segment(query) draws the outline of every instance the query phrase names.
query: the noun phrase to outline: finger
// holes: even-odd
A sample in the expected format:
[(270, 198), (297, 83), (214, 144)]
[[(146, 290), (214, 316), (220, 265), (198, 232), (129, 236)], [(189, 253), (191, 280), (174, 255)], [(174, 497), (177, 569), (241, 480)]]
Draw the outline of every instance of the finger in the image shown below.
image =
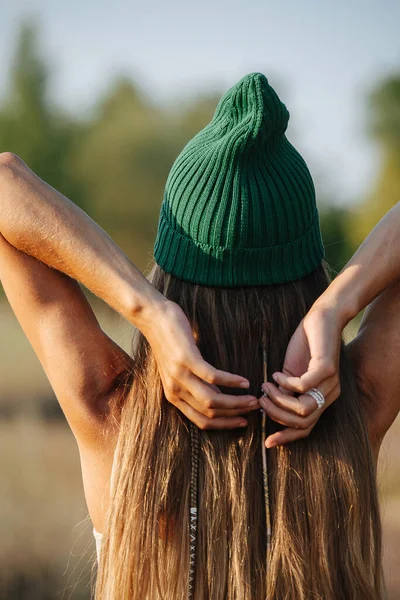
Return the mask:
[(230, 418), (226, 417), (222, 417), (213, 419), (207, 418), (191, 406), (182, 400), (178, 400), (176, 406), (185, 415), (202, 430), (229, 430), (247, 426), (247, 420), (242, 417), (234, 417)]
[(189, 398), (194, 397), (198, 406), (203, 409), (214, 408), (222, 408), (227, 409), (242, 408), (250, 406), (255, 407), (259, 405), (256, 397), (252, 395), (231, 395), (223, 394), (215, 384), (209, 384), (199, 379), (191, 373), (190, 377), (178, 379), (169, 377), (163, 383), (164, 391), (167, 398), (170, 402), (174, 403), (172, 398), (182, 398), (187, 401), (186, 395), (189, 394)]
[[(322, 412), (324, 410), (338, 398), (340, 394), (340, 384), (334, 381), (328, 380), (318, 387), (320, 388), (315, 388), (323, 394), (325, 401), (321, 408)], [(315, 410), (320, 410), (318, 405), (314, 398), (308, 393), (298, 396), (299, 403), (304, 402), (304, 398), (312, 398), (314, 401)]]
[[(287, 441), (292, 441), (292, 438), (297, 439), (306, 436), (301, 433), (301, 431), (309, 432), (315, 425), (318, 421), (323, 411), (336, 400), (340, 393), (340, 387), (336, 386), (326, 398), (326, 402), (321, 409), (316, 409), (309, 416), (305, 417), (298, 416), (293, 419), (293, 415), (288, 412), (285, 414), (286, 410), (282, 410), (277, 407), (273, 408), (268, 402), (269, 398), (260, 398), (260, 403), (267, 413), (269, 417), (287, 427), (284, 431), (287, 431), (290, 439)], [(277, 433), (272, 435), (278, 435), (278, 439), (281, 439), (282, 432), (275, 432)], [(295, 435), (294, 431), (298, 431), (299, 433)], [(286, 439), (286, 433), (282, 439)]]
[(310, 395), (304, 395), (298, 398), (287, 392), (280, 389), (268, 382), (268, 383), (261, 385), (263, 390), (276, 406), (300, 417), (306, 417), (317, 409), (315, 400)]
[[(313, 397), (307, 393), (302, 395), (297, 398), (280, 388), (278, 388), (270, 382), (262, 384), (262, 388), (267, 394), (270, 399), (279, 407), (297, 415), (302, 417), (306, 417), (318, 409), (318, 405)], [(328, 404), (328, 399), (332, 402), (337, 396), (335, 398), (331, 397), (332, 389), (332, 381), (328, 380), (318, 388), (325, 398), (325, 403)]]
[(210, 385), (192, 376), (187, 382), (187, 391), (196, 399), (197, 403), (205, 409), (228, 409), (241, 408), (250, 406), (254, 407), (258, 405), (257, 397), (250, 395), (233, 395), (223, 394), (217, 387), (217, 391), (214, 385)]
[(275, 404), (268, 397), (261, 397), (259, 401), (269, 417), (276, 422), (295, 429), (305, 429), (318, 420), (320, 412), (314, 411), (309, 415), (305, 417), (299, 416), (281, 408)]
[[(231, 417), (249, 413), (260, 408), (260, 405), (257, 399), (252, 400), (251, 402), (241, 406), (218, 408), (220, 407), (214, 407), (207, 403), (200, 401), (187, 390), (184, 390), (176, 397), (183, 400), (199, 412), (208, 418), (227, 417)], [(176, 406), (176, 400), (174, 403)]]
[(335, 387), (339, 379), (337, 373), (331, 374), (328, 376), (324, 375), (320, 370), (310, 370), (300, 377), (289, 376), (279, 372), (273, 374), (273, 379), (281, 386), (285, 389), (292, 392), (304, 394), (310, 389), (314, 388), (321, 389), (322, 384), (326, 387), (328, 381), (330, 386), (329, 391)]
[(308, 437), (315, 425), (312, 425), (304, 430), (300, 430), (291, 428), (286, 428), (282, 430), (268, 436), (265, 442), (266, 447), (269, 448), (282, 445), (293, 442), (299, 439), (303, 439)]
[(190, 366), (191, 371), (201, 379), (211, 384), (222, 385), (228, 387), (233, 387), (248, 388), (250, 385), (249, 381), (245, 378), (241, 376), (217, 369), (202, 359), (194, 362)]

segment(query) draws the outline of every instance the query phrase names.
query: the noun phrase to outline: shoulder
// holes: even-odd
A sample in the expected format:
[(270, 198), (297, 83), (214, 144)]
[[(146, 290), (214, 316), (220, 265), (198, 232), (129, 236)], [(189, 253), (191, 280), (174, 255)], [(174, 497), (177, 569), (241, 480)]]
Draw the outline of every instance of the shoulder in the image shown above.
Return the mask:
[(89, 444), (78, 443), (84, 492), (89, 514), (96, 532), (104, 531), (106, 517), (108, 510), (113, 477), (115, 473), (115, 461), (119, 437), (121, 410), (132, 387), (132, 373), (125, 372), (119, 377), (117, 384), (107, 399), (107, 406), (104, 410), (108, 417), (104, 422), (104, 426), (97, 436), (96, 441)]
[(372, 443), (378, 449), (384, 437), (398, 415), (400, 408), (400, 284), (389, 289), (369, 306), (364, 315), (357, 335), (346, 347), (346, 354), (350, 361), (360, 395)]
[(371, 446), (376, 459), (377, 459), (382, 441), (386, 431), (382, 430), (380, 410), (382, 404), (380, 400), (381, 393), (376, 386), (375, 378), (369, 369), (368, 362), (369, 358), (360, 340), (357, 338), (347, 345), (345, 351), (351, 367), (359, 396)]

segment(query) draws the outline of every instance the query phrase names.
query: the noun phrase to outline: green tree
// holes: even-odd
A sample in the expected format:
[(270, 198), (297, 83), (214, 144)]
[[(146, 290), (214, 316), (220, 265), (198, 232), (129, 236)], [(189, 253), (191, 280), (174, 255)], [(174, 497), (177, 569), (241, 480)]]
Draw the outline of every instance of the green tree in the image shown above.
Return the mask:
[(378, 179), (363, 203), (359, 207), (353, 218), (349, 220), (348, 231), (354, 245), (358, 245), (365, 237), (382, 216), (396, 203), (400, 200), (400, 74), (390, 77), (373, 90), (367, 101), (368, 114), (368, 132), (372, 138), (379, 146), (381, 154), (381, 167)]
[(28, 165), (33, 170), (46, 181), (75, 200), (79, 204), (84, 204), (83, 193), (68, 167), (68, 160), (79, 135), (79, 128), (74, 121), (61, 114), (51, 103), (48, 97), (49, 72), (39, 47), (38, 30), (33, 22), (24, 22), (21, 27), (17, 37), (16, 51), (12, 60), (10, 72), (8, 94), (0, 110), (0, 151), (12, 151), (20, 156)]
[(138, 84), (120, 77), (112, 84), (108, 93), (97, 105), (93, 118), (81, 140), (80, 146), (75, 155), (75, 168), (86, 190), (86, 195), (94, 217), (142, 268), (146, 268), (149, 261), (156, 233), (159, 212), (168, 173), (175, 159), (187, 141), (210, 120), (217, 102), (203, 97), (197, 102), (171, 108), (160, 108), (154, 105)]
[(137, 86), (125, 79), (120, 79), (111, 86), (110, 91), (104, 99), (99, 102), (75, 152), (73, 163), (74, 169), (85, 191), (85, 195), (93, 217), (107, 230), (114, 239), (144, 267), (147, 261), (155, 229), (166, 176), (177, 149), (173, 146), (167, 121), (161, 111), (153, 106)]
[(349, 216), (348, 209), (332, 205), (323, 206), (320, 212), (320, 221), (323, 240), (325, 248), (325, 259), (328, 263), (331, 269), (331, 275), (334, 276), (342, 269), (351, 256), (353, 249), (349, 237), (346, 224)]
[(197, 96), (195, 100), (186, 101), (177, 105), (171, 115), (175, 115), (175, 126), (177, 134), (183, 140), (188, 141), (210, 122), (223, 91), (219, 94), (213, 92), (208, 95), (204, 95)]

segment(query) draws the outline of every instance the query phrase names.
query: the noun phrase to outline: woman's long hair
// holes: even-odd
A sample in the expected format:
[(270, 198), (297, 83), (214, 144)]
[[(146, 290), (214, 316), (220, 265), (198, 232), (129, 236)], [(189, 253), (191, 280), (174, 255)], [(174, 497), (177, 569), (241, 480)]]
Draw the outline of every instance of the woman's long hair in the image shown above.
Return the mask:
[[(380, 600), (384, 597), (381, 567), (381, 530), (374, 463), (359, 396), (342, 347), (341, 358), (341, 397), (325, 410), (308, 438), (268, 450), (268, 461), (272, 527), (272, 543), (267, 575), (266, 570), (266, 533), (260, 443), (260, 410), (249, 413), (247, 428), (228, 431), (199, 431), (198, 526), (194, 600)], [(123, 405), (112, 408), (121, 420), (110, 506), (103, 539), (96, 589), (96, 600), (186, 600), (188, 592), (189, 541), (190, 436), (188, 419), (166, 400), (155, 360), (147, 340), (138, 332), (134, 345), (134, 368), (126, 384), (128, 388)], [(323, 265), (300, 281), (279, 285), (231, 289), (200, 286), (177, 279), (156, 266), (149, 277), (155, 287), (182, 307), (196, 333), (198, 346), (204, 358), (218, 368), (242, 375), (251, 381), (250, 393), (259, 397), (262, 380), (262, 348), (263, 326), (266, 330), (269, 379), (274, 371), (281, 370), (288, 342), (300, 321), (329, 282)], [(283, 427), (268, 418), (267, 435)]]

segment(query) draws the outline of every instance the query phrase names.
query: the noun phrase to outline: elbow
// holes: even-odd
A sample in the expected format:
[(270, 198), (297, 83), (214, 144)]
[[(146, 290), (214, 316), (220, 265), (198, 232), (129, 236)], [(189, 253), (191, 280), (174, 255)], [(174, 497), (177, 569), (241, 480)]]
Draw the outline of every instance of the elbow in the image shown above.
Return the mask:
[(21, 158), (20, 158), (15, 154), (11, 152), (0, 152), (0, 175), (2, 179), (7, 176), (15, 177), (21, 169), (25, 165)]
[(21, 178), (24, 174), (24, 172), (27, 168), (22, 159), (12, 152), (0, 152), (0, 193), (8, 189), (10, 185), (15, 185)]
[(0, 155), (0, 166), (2, 169), (5, 168), (9, 168), (13, 169), (13, 168), (17, 167), (17, 165), (22, 163), (22, 160), (15, 154), (11, 152), (1, 152)]

